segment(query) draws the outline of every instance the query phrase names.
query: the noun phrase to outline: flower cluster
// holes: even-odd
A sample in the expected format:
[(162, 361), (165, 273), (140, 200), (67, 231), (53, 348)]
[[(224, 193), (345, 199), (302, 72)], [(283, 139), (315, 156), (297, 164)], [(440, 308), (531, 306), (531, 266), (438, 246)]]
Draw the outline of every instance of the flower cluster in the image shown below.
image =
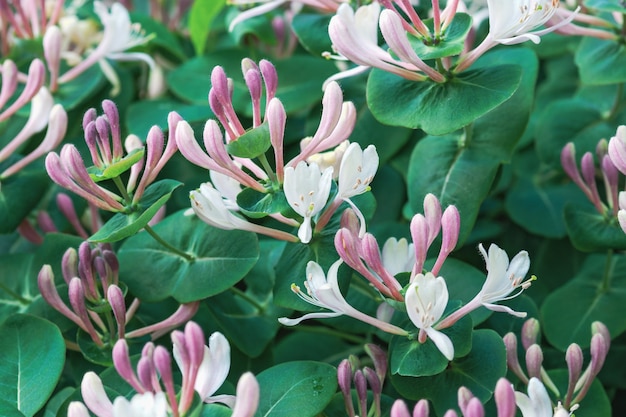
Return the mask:
[[(405, 240), (388, 239), (381, 252), (374, 236), (368, 233), (363, 233), (348, 216), (344, 216), (344, 226), (335, 235), (335, 247), (341, 258), (331, 266), (326, 277), (320, 265), (312, 261), (307, 266), (306, 295), (293, 283), (292, 290), (301, 298), (311, 304), (331, 310), (327, 313), (321, 312), (309, 313), (297, 319), (279, 318), (282, 324), (295, 325), (306, 319), (348, 315), (392, 334), (407, 335), (411, 333), (388, 322), (393, 314), (392, 303), (383, 302), (378, 310), (379, 319), (369, 316), (357, 310), (348, 303), (341, 293), (337, 279), (338, 267), (344, 262), (368, 280), (384, 300), (403, 303), (410, 321), (419, 329), (417, 338), (422, 344), (430, 338), (446, 358), (451, 361), (455, 355), (452, 342), (441, 330), (451, 326), (461, 318), (481, 306), (491, 310), (504, 312), (520, 317), (527, 315), (495, 303), (517, 296), (531, 285), (533, 278), (524, 280), (530, 266), (528, 253), (522, 250), (510, 261), (505, 251), (492, 243), (488, 254), (480, 244), (479, 249), (484, 258), (488, 274), (480, 292), (465, 305), (443, 318), (449, 296), (445, 279), (438, 274), (445, 260), (457, 244), (460, 227), (460, 216), (455, 206), (449, 206), (442, 214), (441, 205), (434, 195), (428, 194), (424, 201), (424, 214), (416, 214), (413, 218), (410, 227), (413, 243), (409, 245)], [(424, 271), (429, 248), (441, 232), (442, 242), (439, 254), (430, 271)], [(402, 272), (411, 272), (408, 284), (402, 285), (395, 276)]]
[(128, 346), (125, 340), (119, 340), (115, 345), (113, 352), (113, 362), (118, 373), (137, 393), (129, 400), (124, 397), (118, 397), (111, 401), (105, 392), (102, 380), (93, 372), (86, 373), (80, 385), (84, 404), (76, 401), (69, 404), (68, 417), (88, 417), (88, 409), (99, 417), (149, 416), (168, 417), (181, 417), (193, 414), (194, 397), (197, 393), (203, 403), (220, 402), (233, 408), (232, 416), (241, 417), (251, 417), (256, 411), (259, 399), (259, 386), (254, 376), (250, 373), (243, 374), (237, 386), (237, 396), (227, 395), (214, 395), (226, 379), (230, 368), (230, 346), (224, 336), (217, 332), (210, 336), (208, 346), (204, 344), (204, 335), (200, 326), (193, 322), (188, 322), (184, 331), (174, 331), (171, 335), (174, 359), (182, 376), (181, 390), (177, 393), (172, 368), (172, 357), (165, 347), (147, 343), (144, 347), (135, 372), (131, 363)]
[(68, 288), (68, 296), (71, 308), (62, 300), (55, 285), (53, 272), (51, 265), (44, 265), (38, 274), (38, 286), (43, 298), (54, 308), (77, 325), (100, 348), (113, 346), (117, 340), (128, 338), (136, 338), (148, 335), (155, 339), (186, 322), (194, 316), (199, 306), (198, 302), (183, 304), (169, 317), (160, 322), (128, 331), (127, 327), (140, 305), (140, 300), (136, 298), (126, 308), (125, 295), (125, 287), (118, 279), (119, 264), (117, 258), (109, 245), (100, 245), (92, 249), (88, 242), (83, 242), (77, 251), (72, 248), (68, 249), (63, 256), (62, 265), (63, 278)]
[[(319, 126), (313, 137), (303, 139), (301, 152), (285, 163), (284, 153), (285, 109), (276, 95), (278, 79), (274, 66), (264, 59), (257, 64), (246, 58), (242, 63), (244, 78), (251, 97), (253, 125), (247, 132), (235, 111), (232, 95), (232, 80), (228, 79), (221, 67), (216, 67), (211, 74), (212, 87), (209, 93), (209, 104), (224, 130), (224, 134), (215, 120), (207, 120), (203, 134), (206, 153), (199, 145), (189, 124), (183, 120), (176, 128), (176, 141), (181, 152), (189, 161), (210, 171), (212, 184), (204, 184), (190, 195), (193, 211), (207, 223), (222, 229), (239, 229), (265, 234), (282, 240), (310, 242), (314, 232), (322, 229), (344, 201), (358, 211), (351, 198), (368, 191), (378, 166), (378, 156), (374, 147), (370, 146), (363, 151), (357, 143), (341, 146), (351, 133), (356, 119), (355, 107), (351, 102), (343, 102), (343, 92), (335, 82), (326, 89), (322, 102), (323, 109)], [(235, 213), (236, 211), (256, 218), (268, 216), (290, 227), (299, 226), (297, 238), (289, 233), (253, 223)], [(267, 160), (266, 153), (271, 148), (273, 152), (274, 166)], [(333, 176), (337, 176), (337, 192), (331, 193)], [(262, 112), (263, 89), (265, 93), (265, 111)], [(320, 154), (334, 148), (338, 148), (333, 154)], [(335, 166), (340, 166), (336, 174)]]

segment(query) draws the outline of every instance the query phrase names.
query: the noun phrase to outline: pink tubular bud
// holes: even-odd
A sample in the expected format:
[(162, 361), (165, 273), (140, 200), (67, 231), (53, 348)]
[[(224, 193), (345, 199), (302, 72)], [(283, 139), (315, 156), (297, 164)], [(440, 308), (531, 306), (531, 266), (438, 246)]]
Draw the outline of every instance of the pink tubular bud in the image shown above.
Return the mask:
[[(408, 410), (407, 406), (404, 401), (403, 401), (399, 399), (393, 403), (390, 413), (390, 417), (411, 417)], [(428, 417), (427, 413), (425, 417)]]
[(110, 138), (110, 133), (109, 124), (105, 117), (100, 116), (95, 119), (94, 125), (97, 133), (96, 138), (97, 138), (96, 142), (99, 148), (100, 154), (105, 166), (112, 165), (115, 161), (113, 155)]
[(77, 270), (78, 262), (78, 256), (77, 251), (73, 248), (68, 248), (64, 254), (62, 260), (62, 271), (65, 282), (69, 285), (71, 279), (78, 276), (78, 268)]
[(359, 219), (354, 210), (350, 208), (344, 210), (341, 216), (340, 220), (340, 224), (341, 228), (344, 228), (348, 230), (348, 232), (355, 236), (359, 236), (360, 226)]
[(443, 417), (458, 417), (458, 414), (453, 410), (448, 410), (444, 415)]
[(594, 377), (599, 373), (603, 365), (609, 350), (609, 343), (601, 333), (597, 333), (592, 336), (590, 348), (591, 360), (591, 375)]
[(81, 393), (84, 402), (93, 413), (99, 417), (113, 417), (113, 404), (107, 396), (101, 380), (95, 373), (90, 371), (85, 374), (81, 382)]
[(598, 321), (594, 321), (591, 326), (591, 329), (592, 335), (599, 334), (600, 334), (604, 337), (605, 341), (607, 344), (607, 351), (608, 349), (609, 344), (610, 346), (611, 337), (610, 333), (607, 327), (602, 322)]
[(277, 178), (280, 182), (284, 182), (284, 136), (286, 121), (286, 112), (280, 100), (276, 98), (271, 100), (268, 105), (266, 112), (266, 120), (268, 124), (271, 144), (274, 150), (276, 171)]
[(368, 367), (365, 367), (363, 372), (368, 382), (373, 397), (375, 410), (375, 415), (381, 415), (381, 404), (382, 382), (378, 377), (375, 371)]
[(412, 239), (414, 246), (416, 262), (412, 272), (412, 276), (422, 273), (424, 264), (427, 256), (429, 245), (429, 227), (427, 221), (424, 216), (420, 214), (416, 214), (412, 219), (410, 225), (410, 230)]
[(89, 150), (92, 161), (96, 166), (100, 168), (104, 168), (108, 163), (104, 160), (103, 160), (99, 151), (98, 140), (98, 133), (95, 120), (92, 122), (90, 122), (85, 126), (84, 131), (85, 141)]
[(18, 83), (18, 70), (14, 62), (10, 60), (6, 60), (2, 65), (2, 72), (1, 70), (2, 77), (2, 83), (0, 87), (0, 110), (6, 104), (15, 91), (17, 87)]
[(70, 310), (60, 297), (54, 283), (54, 275), (50, 265), (44, 265), (41, 269), (38, 275), (38, 287), (43, 299), (55, 309), (81, 327), (83, 326), (80, 317)]
[(117, 160), (123, 158), (123, 147), (121, 139), (119, 112), (114, 102), (110, 100), (103, 100), (102, 105), (103, 110), (110, 129), (113, 159)]
[(61, 30), (56, 26), (50, 26), (46, 31), (43, 40), (44, 55), (47, 63), (50, 74), (50, 90), (54, 92), (57, 88), (58, 84), (57, 82), (59, 74), (62, 43), (62, 37)]
[(526, 351), (530, 346), (537, 343), (537, 339), (540, 332), (540, 325), (538, 320), (534, 318), (530, 318), (524, 322), (521, 331), (521, 337), (522, 345)]
[(543, 358), (543, 353), (541, 348), (538, 344), (533, 344), (527, 349), (526, 354), (526, 365), (529, 378), (535, 377), (541, 380), (541, 373)]
[(247, 86), (249, 90), (252, 104), (253, 126), (258, 127), (261, 123), (261, 107), (262, 85), (261, 72), (257, 69), (249, 69), (244, 72), (244, 79)]
[(418, 401), (415, 406), (413, 410), (413, 414), (412, 417), (428, 417), (429, 415), (429, 410), (428, 401), (423, 399), (419, 401)]
[(89, 417), (90, 415), (87, 408), (86, 407), (83, 403), (77, 401), (73, 401), (69, 404), (68, 408), (67, 417)]
[(130, 357), (127, 343), (125, 339), (120, 339), (115, 344), (112, 351), (112, 357), (115, 368), (119, 375), (135, 389), (138, 393), (142, 393), (146, 391), (146, 388), (141, 384), (134, 371), (130, 361)]
[(49, 213), (45, 211), (41, 211), (37, 213), (37, 223), (41, 230), (45, 233), (53, 233), (58, 231)]
[(126, 309), (124, 297), (122, 290), (116, 285), (112, 285), (108, 287), (107, 296), (107, 300), (111, 307), (118, 326), (118, 338), (122, 340), (125, 336), (126, 313)]
[(94, 342), (100, 347), (104, 346), (104, 344), (96, 330), (89, 316), (85, 302), (85, 295), (82, 283), (80, 278), (75, 277), (70, 281), (68, 290), (69, 300), (72, 307), (77, 316), (78, 316), (83, 324), (83, 328), (90, 336)]
[(497, 410), (497, 417), (515, 417), (516, 413), (516, 404), (515, 395), (512, 384), (504, 378), (500, 378), (497, 383), (494, 394)]
[(158, 371), (165, 389), (166, 394), (168, 398), (168, 401), (172, 409), (178, 411), (178, 401), (176, 395), (171, 367), (171, 357), (168, 351), (163, 346), (157, 346), (154, 351), (153, 357), (155, 366)]
[(348, 359), (343, 359), (338, 366), (337, 371), (338, 384), (344, 398), (344, 402), (347, 414), (350, 417), (354, 417), (355, 413), (354, 408), (352, 401), (351, 391), (352, 381), (352, 368)]
[(463, 412), (464, 417), (485, 417), (485, 411), (483, 406), (479, 399), (475, 398), (471, 398), (468, 403), (464, 413)]
[(508, 368), (523, 382), (521, 383), (528, 384), (529, 378), (525, 374), (520, 366), (517, 354), (517, 338), (514, 333), (507, 333), (503, 338), (506, 350), (507, 364)]
[(463, 415), (466, 415), (468, 405), (471, 399), (475, 398), (474, 397), (471, 391), (467, 388), (463, 386), (458, 389), (457, 396), (458, 404), (461, 411)]
[(246, 371), (240, 378), (237, 384), (236, 393), (236, 400), (231, 417), (252, 417), (256, 412), (258, 407), (260, 395), (260, 388), (256, 379), (252, 373)]
[(96, 109), (92, 108), (89, 108), (84, 114), (82, 124), (83, 130), (86, 131), (89, 124), (94, 123), (97, 117), (97, 113)]
[(363, 416), (367, 415), (367, 381), (362, 371), (360, 369), (355, 372), (354, 377), (354, 383), (357, 395), (359, 412), (359, 416)]
[(567, 349), (565, 357), (568, 369), (568, 386), (566, 396), (564, 401), (566, 408), (569, 408), (575, 391), (575, 387), (580, 378), (583, 365), (583, 352), (579, 345), (573, 343)]
[(619, 208), (618, 205), (619, 179), (619, 172), (607, 154), (601, 159), (601, 163), (606, 194), (609, 204), (613, 211), (614, 215), (616, 215)]
[(68, 221), (72, 226), (80, 237), (87, 239), (88, 235), (81, 223), (79, 218), (76, 212), (75, 207), (71, 199), (67, 194), (63, 193), (59, 193), (56, 198), (56, 202), (57, 206), (61, 212)]
[[(137, 364), (137, 372), (138, 378), (142, 385), (147, 388), (147, 391), (160, 391), (157, 378), (155, 374), (156, 370), (152, 361), (152, 352), (150, 352), (150, 356), (144, 356), (140, 358)], [(157, 389), (155, 389), (154, 382), (157, 382)], [(153, 345), (150, 346), (154, 349)]]
[(188, 350), (192, 368), (196, 368), (199, 367), (203, 360), (205, 348), (204, 335), (201, 327), (196, 323), (190, 320), (185, 326), (184, 333), (186, 344)]
[(387, 361), (387, 355), (385, 351), (378, 346), (374, 344), (369, 343), (364, 346), (364, 350), (372, 360), (378, 377), (382, 385), (385, 379), (388, 366)]
[(16, 112), (31, 100), (43, 85), (45, 78), (45, 67), (42, 61), (38, 59), (34, 59), (30, 64), (28, 76), (26, 84), (21, 94), (7, 109), (0, 113), (0, 122), (5, 120)]
[(157, 339), (170, 331), (191, 319), (196, 313), (199, 307), (199, 302), (192, 302), (190, 303), (182, 304), (171, 316), (160, 322), (141, 328), (132, 331), (127, 334), (127, 338), (140, 337), (149, 334), (151, 335), (152, 339)]
[(460, 216), (458, 211), (455, 206), (449, 206), (444, 212), (442, 218), (442, 243), (439, 254), (431, 272), (436, 276), (439, 272), (448, 255), (453, 251), (458, 241), (460, 230)]
[(261, 60), (259, 63), (259, 68), (261, 72), (265, 84), (266, 94), (266, 105), (268, 105), (270, 100), (275, 97), (278, 86), (278, 76), (275, 67), (269, 61), (265, 60)]
[(86, 296), (90, 301), (95, 302), (100, 301), (100, 296), (97, 285), (96, 279), (94, 275), (92, 251), (89, 242), (84, 242), (79, 246), (78, 253), (78, 272), (84, 287)]

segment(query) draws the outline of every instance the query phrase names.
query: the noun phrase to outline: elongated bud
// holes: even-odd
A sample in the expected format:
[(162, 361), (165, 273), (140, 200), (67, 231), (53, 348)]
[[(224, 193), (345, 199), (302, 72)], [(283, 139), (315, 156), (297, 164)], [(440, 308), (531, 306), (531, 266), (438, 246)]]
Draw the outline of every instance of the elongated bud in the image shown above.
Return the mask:
[(80, 402), (76, 401), (72, 401), (69, 405), (68, 408), (68, 412), (67, 416), (70, 417), (88, 417), (90, 416), (88, 410), (84, 404)]
[(59, 84), (57, 83), (59, 74), (62, 42), (62, 37), (61, 30), (56, 26), (50, 26), (46, 31), (43, 40), (44, 55), (47, 63), (50, 74), (50, 90), (55, 92)]
[(178, 410), (178, 402), (175, 389), (171, 366), (171, 357), (168, 351), (162, 346), (157, 346), (154, 351), (153, 357), (155, 366), (161, 378), (161, 382), (163, 383), (168, 400), (169, 403), (172, 408)]
[(520, 366), (517, 354), (517, 338), (514, 333), (507, 333), (503, 338), (504, 343), (506, 348), (507, 364), (508, 368), (525, 384), (527, 384), (529, 379), (525, 374)]
[(262, 80), (260, 71), (257, 69), (249, 69), (243, 72), (244, 78), (246, 85), (249, 89), (252, 105), (253, 122), (253, 126), (256, 127), (261, 124), (261, 104), (260, 102), (262, 94)]
[(348, 359), (343, 359), (338, 366), (337, 371), (338, 384), (344, 398), (344, 401), (347, 414), (349, 417), (353, 417), (355, 415), (354, 411), (354, 407), (352, 401), (351, 391), (352, 381), (352, 369), (350, 363)]
[(583, 352), (579, 345), (573, 343), (567, 349), (565, 358), (568, 368), (568, 386), (565, 401), (565, 406), (569, 408), (574, 393), (576, 384), (579, 380), (582, 371), (583, 363)]
[(274, 150), (276, 173), (278, 180), (282, 182), (284, 179), (284, 137), (286, 122), (286, 113), (284, 108), (279, 99), (275, 98), (270, 101), (266, 110), (266, 120), (268, 124), (271, 144)]
[(259, 68), (261, 72), (265, 84), (266, 94), (266, 103), (268, 104), (271, 99), (274, 98), (278, 87), (278, 76), (275, 68), (269, 61), (265, 60), (261, 60), (259, 63)]
[(543, 353), (541, 347), (536, 344), (532, 344), (526, 352), (526, 365), (529, 378), (535, 377), (539, 379), (541, 378), (541, 371), (543, 359)]
[(85, 302), (85, 293), (81, 279), (75, 277), (70, 282), (68, 290), (69, 299), (73, 309), (81, 320), (84, 326), (84, 328), (88, 333), (94, 342), (99, 346), (103, 346), (104, 344), (90, 319)]
[(424, 216), (426, 220), (428, 227), (428, 246), (430, 246), (437, 236), (441, 228), (442, 214), (442, 210), (440, 202), (434, 194), (428, 193), (424, 198), (423, 204), (424, 210)]
[(386, 352), (377, 345), (369, 343), (371, 344), (365, 344), (364, 349), (365, 351), (372, 360), (378, 377), (382, 385), (383, 384), (386, 376), (387, 368), (387, 356)]
[(413, 410), (413, 416), (411, 417), (428, 417), (429, 415), (429, 408), (428, 401), (424, 399), (423, 399), (419, 401), (418, 401), (415, 406)]
[(78, 265), (79, 276), (85, 289), (85, 296), (93, 303), (100, 301), (100, 295), (97, 288), (97, 283), (94, 274), (92, 252), (89, 242), (84, 242), (79, 246), (78, 255), (79, 260)]
[(65, 282), (69, 285), (70, 280), (75, 277), (78, 277), (78, 256), (77, 252), (74, 248), (70, 248), (66, 250), (63, 256), (61, 266), (62, 264), (62, 271)]
[(373, 397), (375, 409), (375, 415), (380, 415), (381, 411), (381, 403), (382, 383), (374, 370), (366, 366), (363, 371), (369, 385)]
[(341, 216), (340, 223), (341, 228), (346, 228), (353, 236), (358, 236), (360, 228), (359, 218), (351, 208), (347, 208), (349, 209), (344, 210)]
[(126, 313), (126, 309), (124, 297), (122, 290), (116, 285), (112, 285), (108, 287), (107, 296), (107, 300), (111, 307), (115, 318), (117, 323), (118, 331), (118, 338), (123, 339), (125, 336)]
[(15, 64), (12, 60), (7, 59), (2, 65), (2, 79), (1, 77), (2, 83), (0, 87), (0, 110), (6, 104), (15, 91), (17, 87), (18, 83), (18, 70)]
[(602, 367), (608, 353), (609, 348), (609, 344), (606, 339), (605, 336), (600, 333), (597, 333), (592, 336), (590, 349), (591, 357), (591, 373), (594, 377), (598, 374)]
[(464, 413), (464, 417), (485, 417), (485, 411), (483, 406), (479, 399), (474, 397), (474, 398), (470, 399), (468, 403)]
[[(76, 212), (75, 207), (72, 200), (67, 194), (63, 193), (59, 193), (56, 198), (56, 202), (57, 206), (61, 212), (68, 221), (72, 226), (79, 236), (86, 239), (88, 235), (81, 223), (79, 218)], [(77, 263), (77, 257), (76, 260)]]
[(38, 275), (38, 287), (43, 299), (55, 309), (78, 325), (82, 327), (82, 322), (79, 316), (70, 310), (68, 306), (62, 301), (54, 284), (54, 275), (51, 266), (46, 264), (41, 269)]
[(119, 375), (135, 389), (139, 393), (145, 392), (145, 387), (141, 384), (134, 371), (130, 361), (130, 357), (127, 343), (125, 339), (120, 339), (115, 344), (112, 351), (112, 357), (115, 368)]
[(624, 174), (626, 174), (626, 126), (622, 125), (617, 128), (616, 135), (610, 139), (608, 147), (608, 154), (617, 169)]
[(513, 387), (509, 381), (504, 378), (500, 378), (497, 383), (494, 394), (496, 404), (498, 413), (497, 412), (498, 417), (515, 417), (516, 413), (516, 402)]
[(81, 393), (83, 400), (89, 409), (97, 416), (113, 416), (113, 405), (112, 403), (106, 394), (101, 380), (94, 372), (88, 371), (83, 377), (81, 384)]
[[(393, 404), (390, 413), (390, 417), (411, 417), (409, 413), (409, 411), (406, 404), (403, 400), (397, 399)], [(425, 417), (428, 417), (427, 413)], [(414, 415), (415, 417), (415, 413), (413, 413)]]
[(415, 256), (416, 262), (412, 272), (413, 276), (422, 272), (427, 255), (429, 246), (429, 226), (424, 216), (420, 214), (416, 214), (412, 219), (410, 225), (410, 230), (415, 252)]
[(537, 339), (540, 332), (540, 325), (538, 320), (534, 318), (530, 318), (524, 322), (521, 331), (521, 337), (522, 345), (526, 351), (530, 346), (537, 343)]
[(201, 327), (196, 323), (190, 320), (186, 325), (184, 331), (185, 338), (192, 367), (198, 368), (203, 361), (204, 353), (204, 334)]
[(363, 373), (360, 369), (355, 372), (354, 377), (354, 382), (357, 394), (359, 413), (360, 416), (365, 416), (367, 413), (367, 382)]
[(470, 401), (470, 400), (474, 398), (474, 397), (470, 390), (463, 386), (458, 389), (457, 396), (458, 404), (461, 411), (463, 415), (467, 415), (467, 408)]
[(239, 379), (236, 390), (236, 400), (231, 417), (251, 417), (256, 413), (260, 397), (260, 388), (258, 382), (252, 373), (246, 372)]

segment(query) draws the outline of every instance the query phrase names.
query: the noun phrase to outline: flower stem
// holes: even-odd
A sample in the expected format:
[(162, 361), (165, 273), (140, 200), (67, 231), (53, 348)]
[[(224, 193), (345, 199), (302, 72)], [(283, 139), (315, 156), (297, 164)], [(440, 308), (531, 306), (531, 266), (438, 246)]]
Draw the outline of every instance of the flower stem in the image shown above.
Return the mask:
[(132, 200), (126, 189), (119, 176), (113, 178), (113, 181), (116, 186), (120, 192), (124, 200), (125, 204), (131, 204)]
[(278, 186), (279, 186), (276, 176), (267, 159), (266, 155), (263, 153), (257, 157), (267, 174), (271, 181), (273, 185)]
[(175, 247), (160, 237), (150, 226), (146, 225), (144, 228), (156, 241), (168, 249), (173, 253), (178, 255), (191, 262), (195, 260), (195, 256), (185, 252)]
[(23, 297), (15, 292), (11, 290), (7, 287), (4, 284), (0, 283), (0, 290), (4, 291), (5, 292), (12, 297), (21, 303), (25, 305), (30, 305), (31, 301)]
[(615, 100), (609, 114), (609, 119), (616, 115), (622, 103), (621, 98), (622, 97), (624, 84), (622, 83), (621, 83), (617, 85), (617, 90), (615, 98)]

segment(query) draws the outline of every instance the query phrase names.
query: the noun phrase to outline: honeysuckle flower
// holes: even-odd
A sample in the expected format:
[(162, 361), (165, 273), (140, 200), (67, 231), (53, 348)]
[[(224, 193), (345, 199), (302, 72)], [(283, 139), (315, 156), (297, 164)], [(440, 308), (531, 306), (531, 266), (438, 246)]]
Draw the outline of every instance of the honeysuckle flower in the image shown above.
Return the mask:
[(497, 44), (511, 45), (525, 42), (529, 40), (536, 44), (540, 43), (540, 36), (554, 31), (568, 24), (573, 20), (578, 9), (557, 23), (542, 30), (534, 30), (543, 25), (555, 15), (560, 4), (559, 0), (514, 0), (508, 1), (488, 0), (489, 20), (489, 33), (481, 44), (461, 58), (456, 70), (459, 72), (467, 68), (480, 56)]
[(531, 378), (528, 385), (528, 395), (519, 392), (515, 392), (516, 403), (522, 413), (522, 417), (567, 417), (571, 415), (568, 411), (564, 409), (560, 403), (554, 408), (553, 408), (550, 397), (543, 383), (538, 378)]
[(113, 417), (169, 417), (167, 398), (163, 392), (154, 393), (150, 392), (146, 392), (142, 394), (135, 394), (130, 401), (124, 397), (121, 396), (116, 398), (113, 403)]
[(252, 417), (256, 412), (258, 407), (260, 396), (260, 388), (257, 380), (251, 372), (245, 372), (240, 378), (237, 384), (236, 391), (236, 398), (231, 417)]
[(377, 327), (382, 330), (392, 334), (407, 335), (407, 332), (400, 328), (367, 315), (357, 310), (348, 303), (344, 298), (339, 288), (337, 275), (339, 267), (344, 262), (340, 259), (331, 265), (326, 276), (320, 265), (313, 261), (309, 261), (307, 266), (305, 286), (307, 290), (307, 294), (303, 293), (300, 288), (296, 284), (292, 284), (291, 289), (295, 293), (302, 299), (308, 303), (316, 306), (330, 310), (330, 312), (319, 312), (309, 313), (297, 319), (290, 319), (285, 317), (279, 318), (279, 322), (284, 325), (291, 326), (297, 325), (304, 320), (316, 318), (328, 318), (346, 315)]
[(244, 11), (239, 14), (236, 18), (232, 20), (229, 26), (229, 31), (233, 31), (236, 25), (251, 18), (262, 15), (281, 6), (282, 5), (290, 2), (292, 11), (294, 12), (299, 10), (304, 5), (317, 9), (323, 12), (334, 12), (340, 4), (347, 0), (251, 0), (230, 0), (230, 4), (237, 5), (247, 5), (251, 3), (260, 3), (260, 5)]
[(312, 234), (312, 228), (311, 224), (312, 218), (323, 209), (327, 202), (329, 197), (333, 171), (332, 167), (328, 167), (322, 172), (317, 164), (308, 164), (305, 162), (301, 162), (294, 168), (289, 166), (285, 169), (283, 189), (288, 203), (303, 219), (298, 231), (298, 236), (302, 243), (307, 243), (311, 240)]
[(454, 347), (449, 337), (433, 327), (441, 318), (448, 302), (448, 292), (444, 277), (435, 277), (432, 273), (428, 272), (425, 274), (418, 274), (408, 288), (405, 295), (405, 303), (408, 316), (413, 323), (419, 330), (419, 339), (422, 343), (426, 341), (426, 338), (430, 338), (440, 351), (448, 360), (452, 360), (454, 356)]
[(289, 233), (259, 225), (250, 222), (234, 214), (228, 206), (222, 194), (209, 183), (203, 183), (199, 189), (190, 192), (190, 196), (193, 211), (201, 220), (210, 225), (221, 229), (228, 230), (238, 229), (264, 234), (278, 239), (290, 241), (297, 241), (296, 237)]
[(409, 244), (405, 238), (398, 239), (391, 237), (385, 241), (381, 252), (382, 262), (386, 270), (392, 275), (396, 275), (403, 272), (411, 272), (412, 269), (415, 263), (415, 253), (413, 243)]
[(351, 143), (345, 152), (341, 161), (338, 178), (338, 198), (347, 199), (365, 192), (369, 190), (369, 186), (378, 168), (379, 158), (375, 146), (370, 145), (363, 151), (358, 143)]

